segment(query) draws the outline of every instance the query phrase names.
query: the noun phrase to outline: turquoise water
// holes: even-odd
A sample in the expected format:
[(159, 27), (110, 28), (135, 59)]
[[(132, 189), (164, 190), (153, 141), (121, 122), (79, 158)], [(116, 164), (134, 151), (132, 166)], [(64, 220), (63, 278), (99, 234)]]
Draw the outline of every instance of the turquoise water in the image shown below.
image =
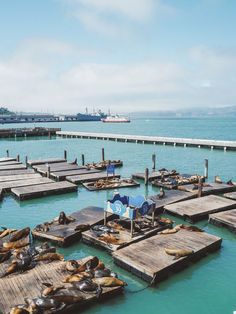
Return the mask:
[[(96, 255), (112, 266), (129, 285), (125, 294), (101, 304), (89, 307), (84, 313), (126, 313), (195, 314), (213, 314), (232, 313), (236, 308), (235, 290), (236, 274), (235, 270), (236, 250), (235, 235), (223, 229), (208, 225), (206, 220), (198, 224), (208, 232), (223, 237), (223, 244), (221, 250), (212, 254), (153, 288), (149, 288), (137, 294), (131, 292), (145, 287), (146, 283), (127, 272), (113, 265), (111, 258), (106, 252), (79, 243), (65, 249), (58, 249), (68, 258), (78, 258), (88, 255)], [(125, 166), (117, 171), (127, 177), (134, 172), (141, 171), (147, 167), (151, 168), (151, 155), (156, 152), (157, 158), (157, 168), (165, 167), (188, 173), (204, 173), (204, 159), (209, 158), (209, 176), (211, 180), (217, 173), (224, 179), (236, 179), (236, 152), (211, 151), (207, 149), (146, 145), (131, 143), (118, 143), (106, 141), (52, 138), (31, 138), (27, 139), (18, 139), (0, 140), (0, 155), (4, 157), (6, 149), (9, 149), (11, 157), (20, 154), (22, 161), (27, 154), (30, 159), (48, 157), (63, 157), (64, 148), (68, 150), (68, 158), (72, 160), (77, 156), (79, 161), (83, 152), (87, 162), (101, 160), (101, 147), (105, 148), (106, 159), (122, 159)], [(58, 126), (65, 130), (70, 130), (135, 134), (174, 136), (235, 140), (236, 134), (236, 122), (232, 119), (153, 119), (148, 117), (144, 119), (134, 120), (129, 124), (116, 125), (97, 123), (51, 123), (46, 126)], [(80, 186), (78, 192), (57, 196), (52, 196), (19, 203), (10, 196), (4, 198), (0, 206), (0, 224), (18, 228), (28, 225), (32, 227), (39, 223), (53, 218), (62, 210), (69, 213), (89, 205), (103, 206), (105, 201), (112, 191), (88, 192)], [(124, 189), (120, 192), (135, 195), (139, 193), (150, 195), (156, 193), (158, 189), (150, 187), (146, 188), (143, 184), (138, 188)], [(177, 223), (182, 220), (174, 218)], [(22, 124), (17, 124), (16, 127), (22, 127)]]

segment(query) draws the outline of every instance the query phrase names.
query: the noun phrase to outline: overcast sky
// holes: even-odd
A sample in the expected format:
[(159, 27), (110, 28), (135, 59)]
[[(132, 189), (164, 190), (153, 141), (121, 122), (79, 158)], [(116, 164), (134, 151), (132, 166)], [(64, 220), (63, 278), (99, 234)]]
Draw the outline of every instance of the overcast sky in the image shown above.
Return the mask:
[(236, 105), (236, 0), (0, 0), (0, 104), (17, 111), (59, 112), (70, 113), (84, 112), (86, 105), (91, 111), (93, 108), (110, 109), (114, 112), (128, 112), (140, 110), (160, 110), (197, 107)]

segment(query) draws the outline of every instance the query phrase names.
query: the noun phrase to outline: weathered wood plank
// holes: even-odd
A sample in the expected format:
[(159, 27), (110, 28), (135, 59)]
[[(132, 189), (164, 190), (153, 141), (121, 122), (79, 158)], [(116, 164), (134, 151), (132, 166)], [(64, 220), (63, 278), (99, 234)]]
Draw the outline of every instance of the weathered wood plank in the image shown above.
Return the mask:
[(236, 200), (236, 192), (231, 192), (227, 193), (223, 193), (225, 194), (223, 196), (230, 199), (235, 200)]
[[(63, 171), (78, 170), (82, 168), (80, 167), (76, 164), (60, 163), (61, 164), (57, 163), (59, 164), (50, 164), (50, 171), (52, 172)], [(48, 167), (45, 165), (41, 165), (39, 166), (34, 166), (33, 168), (38, 172), (42, 174), (46, 174), (48, 170)]]
[(21, 164), (9, 165), (0, 165), (0, 171), (13, 170), (27, 169), (26, 168), (26, 166), (20, 163)]
[(54, 194), (61, 194), (71, 192), (73, 192), (77, 190), (77, 185), (75, 185), (69, 182), (65, 181), (61, 182), (55, 182), (47, 184), (37, 185), (15, 188), (11, 189), (11, 191), (15, 197), (16, 197), (20, 200), (22, 200), (34, 198), (41, 197)]
[(230, 210), (222, 212), (209, 215), (209, 223), (220, 227), (224, 227), (231, 231), (231, 232), (236, 233), (236, 209), (232, 209), (234, 210)]
[(41, 184), (39, 185), (44, 184), (52, 183), (55, 182), (48, 178), (44, 178), (40, 177), (39, 178), (35, 178), (22, 180), (9, 181), (5, 182), (0, 182), (0, 189), (4, 190), (4, 191), (8, 192), (13, 188), (27, 186), (31, 186)]
[[(92, 206), (84, 208), (73, 213), (69, 215), (76, 220), (66, 225), (61, 225), (54, 221), (49, 227), (49, 231), (36, 231), (36, 229), (33, 230), (32, 233), (35, 238), (46, 240), (49, 240), (58, 244), (62, 246), (67, 246), (80, 239), (81, 237), (81, 230), (75, 230), (76, 227), (80, 225), (88, 225), (84, 230), (88, 230), (92, 225), (103, 223), (104, 216), (104, 212), (103, 208)], [(109, 219), (115, 216), (113, 215), (109, 215), (108, 218)]]
[(12, 161), (16, 161), (16, 158), (10, 157), (1, 157), (0, 159), (0, 163), (2, 163)]
[(156, 210), (160, 210), (159, 211), (165, 207), (163, 206), (185, 200), (194, 198), (196, 196), (191, 193), (182, 191), (174, 190), (167, 190), (169, 191), (165, 191), (165, 196), (161, 199), (159, 199), (158, 195), (149, 196), (148, 198), (155, 202), (156, 206)]
[(214, 213), (227, 210), (229, 209), (236, 208), (236, 202), (219, 196), (213, 195), (187, 200), (180, 202), (168, 205), (167, 204), (164, 208), (168, 213), (182, 217), (184, 219), (189, 220), (193, 222), (201, 220), (208, 217), (208, 215)]
[[(223, 184), (209, 182), (211, 183), (204, 183), (202, 189), (202, 195), (219, 194), (221, 194), (229, 192), (236, 191), (236, 186), (234, 186), (222, 183)], [(186, 185), (180, 186), (178, 188), (179, 190), (184, 191), (190, 192), (194, 194), (196, 194), (198, 193), (198, 189), (197, 185), (191, 184), (190, 185)]]
[[(89, 182), (101, 179), (106, 179), (107, 177), (107, 172), (92, 172), (92, 174), (91, 171), (88, 173), (87, 173), (79, 175), (70, 176), (66, 176), (66, 180), (75, 184), (81, 184), (79, 183)], [(113, 177), (117, 178), (120, 178), (120, 175), (116, 175)], [(110, 178), (110, 175), (109, 176)]]
[[(155, 180), (156, 179), (160, 179), (162, 176), (167, 177), (171, 175), (175, 175), (179, 173), (176, 172), (166, 171), (153, 171), (149, 173), (149, 177), (148, 180), (151, 181)], [(136, 173), (132, 174), (132, 178), (137, 179), (144, 180), (145, 178), (145, 173), (143, 172), (139, 173)]]
[[(0, 304), (0, 310), (3, 314), (7, 314), (10, 312), (11, 308), (19, 304), (24, 304), (24, 299), (28, 297), (33, 298), (41, 296), (42, 288), (42, 283), (45, 282), (53, 283), (54, 286), (61, 285), (62, 282), (67, 273), (65, 270), (65, 262), (59, 262), (55, 261), (48, 264), (44, 264), (38, 265), (33, 269), (17, 276), (12, 277), (0, 278), (0, 289), (1, 293)], [(69, 313), (72, 308), (77, 308), (81, 309), (82, 306), (85, 306), (91, 303), (96, 302), (96, 295), (93, 293), (83, 293), (77, 290), (73, 289), (71, 284), (65, 284), (65, 290), (63, 290), (63, 293), (78, 296), (82, 295), (85, 299), (78, 303), (68, 307), (62, 313)], [(103, 299), (122, 292), (122, 287), (114, 287), (112, 288), (104, 288), (102, 294), (102, 299)], [(83, 263), (92, 257), (91, 256), (80, 260), (79, 263)]]
[(40, 174), (36, 173), (28, 173), (30, 174), (25, 173), (27, 174), (13, 175), (0, 176), (0, 183), (9, 181), (24, 180), (39, 178), (43, 177)]
[(30, 166), (34, 166), (38, 165), (56, 163), (66, 162), (66, 160), (62, 158), (46, 158), (46, 159), (30, 160), (28, 160), (28, 163)]
[(100, 170), (92, 169), (94, 170), (89, 170), (85, 168), (83, 168), (81, 169), (65, 171), (62, 171), (52, 172), (50, 176), (54, 179), (58, 181), (60, 181), (65, 180), (67, 176), (71, 176), (85, 174), (89, 174), (102, 172)]
[[(204, 232), (193, 232), (181, 229), (178, 233), (162, 235), (160, 234), (131, 245), (115, 252), (112, 254), (114, 259), (115, 263), (145, 280), (149, 282), (153, 281), (158, 282), (164, 279), (173, 272), (176, 272), (186, 267), (189, 263), (202, 257), (207, 253), (220, 248), (222, 239)], [(174, 249), (189, 249), (194, 251), (194, 253), (188, 256), (177, 259), (176, 260), (165, 252), (165, 248)]]
[(14, 170), (0, 170), (0, 176), (4, 176), (13, 175), (15, 176), (25, 174), (32, 174), (36, 172), (32, 169), (16, 169)]

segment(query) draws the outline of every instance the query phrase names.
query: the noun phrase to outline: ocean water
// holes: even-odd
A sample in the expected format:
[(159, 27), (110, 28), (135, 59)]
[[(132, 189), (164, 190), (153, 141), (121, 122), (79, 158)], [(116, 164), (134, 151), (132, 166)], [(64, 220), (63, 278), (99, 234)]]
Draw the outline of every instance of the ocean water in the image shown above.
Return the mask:
[[(100, 304), (93, 305), (82, 313), (130, 313), (141, 314), (145, 313), (176, 314), (212, 314), (233, 313), (236, 308), (235, 288), (236, 278), (235, 264), (236, 256), (236, 240), (235, 235), (226, 230), (209, 225), (206, 220), (196, 224), (206, 231), (219, 236), (223, 238), (222, 248), (218, 252), (211, 254), (179, 273), (174, 275), (154, 288), (149, 288), (137, 293), (133, 292), (146, 287), (146, 283), (129, 273), (114, 265), (110, 255), (101, 250), (79, 243), (65, 249), (59, 249), (67, 259), (74, 259), (89, 255), (96, 255), (110, 265), (128, 285), (124, 294)], [(21, 139), (0, 139), (0, 157), (4, 156), (8, 148), (12, 157), (19, 154), (23, 162), (26, 155), (31, 159), (49, 157), (63, 157), (64, 148), (68, 151), (68, 159), (73, 160), (76, 156), (80, 162), (81, 154), (85, 154), (85, 162), (97, 161), (101, 159), (101, 148), (105, 148), (106, 159), (120, 159), (124, 160), (124, 166), (116, 171), (124, 176), (129, 176), (133, 173), (142, 171), (147, 167), (152, 168), (151, 155), (156, 152), (158, 169), (164, 167), (186, 173), (204, 173), (204, 158), (209, 159), (209, 181), (216, 175), (220, 175), (224, 180), (231, 179), (236, 180), (236, 152), (191, 148), (113, 142), (97, 140), (49, 138), (25, 138)], [(217, 119), (161, 119), (150, 117), (145, 117), (141, 119), (134, 120), (129, 124), (105, 124), (98, 122), (78, 122), (38, 124), (38, 126), (60, 127), (64, 130), (119, 133), (180, 137), (221, 139), (230, 140), (236, 140), (236, 120), (227, 118)], [(78, 192), (19, 202), (10, 196), (5, 197), (0, 204), (0, 225), (18, 228), (28, 225), (32, 227), (39, 223), (54, 218), (63, 209), (67, 214), (89, 205), (103, 206), (107, 198), (112, 195), (113, 191), (89, 192), (80, 186)], [(146, 187), (142, 183), (139, 188), (125, 189), (120, 190), (121, 194), (135, 195), (140, 194), (150, 195), (158, 192), (158, 188)], [(18, 124), (5, 126), (0, 127), (14, 127), (33, 126)], [(182, 222), (181, 219), (175, 218), (176, 223)]]

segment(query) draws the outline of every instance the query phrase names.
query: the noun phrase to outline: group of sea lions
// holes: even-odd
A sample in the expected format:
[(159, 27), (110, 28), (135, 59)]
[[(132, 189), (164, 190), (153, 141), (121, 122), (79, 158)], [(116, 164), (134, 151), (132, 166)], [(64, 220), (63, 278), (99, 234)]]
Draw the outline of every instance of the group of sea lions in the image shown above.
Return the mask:
[(121, 160), (104, 160), (106, 161), (96, 162), (98, 163), (92, 162), (94, 163), (89, 163), (85, 165), (87, 169), (91, 169), (102, 170), (106, 169), (107, 166), (113, 164), (117, 164), (122, 165), (122, 164)]
[(127, 285), (125, 282), (117, 278), (117, 274), (109, 270), (97, 257), (93, 257), (85, 262), (80, 264), (75, 260), (70, 260), (65, 263), (65, 271), (69, 273), (63, 280), (62, 284), (55, 285), (50, 283), (42, 283), (43, 288), (42, 289), (41, 295), (35, 298), (25, 298), (25, 304), (18, 305), (11, 309), (10, 314), (36, 314), (51, 313), (65, 309), (70, 305), (80, 303), (86, 298), (84, 294), (90, 294), (94, 295), (98, 298), (100, 297), (103, 291), (103, 287), (122, 287)]
[(179, 224), (179, 225), (174, 226), (176, 227), (166, 229), (160, 232), (159, 233), (159, 234), (164, 235), (176, 233), (182, 229), (183, 229), (194, 232), (205, 232), (202, 229), (196, 226), (190, 225)]

